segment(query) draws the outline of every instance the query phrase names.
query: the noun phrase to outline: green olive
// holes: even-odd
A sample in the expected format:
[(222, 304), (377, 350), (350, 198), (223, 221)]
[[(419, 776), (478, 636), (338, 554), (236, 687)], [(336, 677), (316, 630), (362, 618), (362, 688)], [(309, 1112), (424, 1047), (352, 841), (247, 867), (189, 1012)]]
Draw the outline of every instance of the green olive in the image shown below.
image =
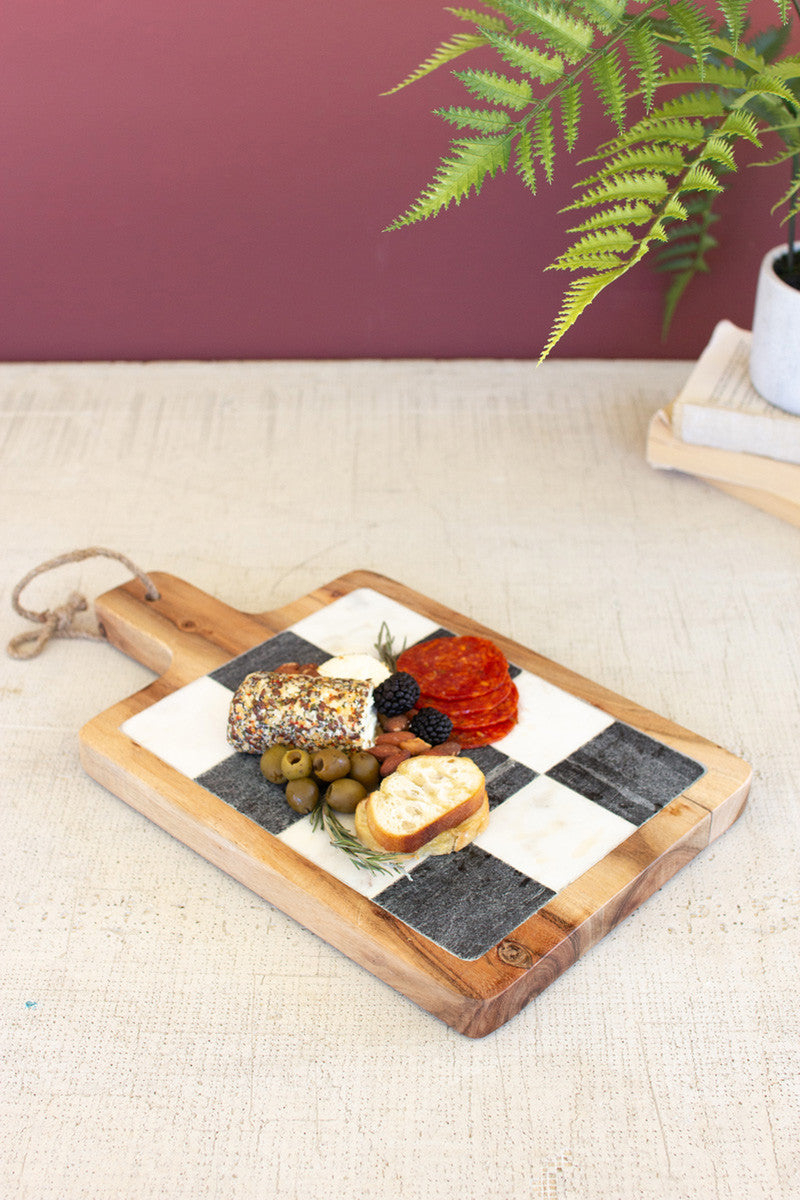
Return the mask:
[(309, 776), (290, 780), (287, 784), (285, 793), (287, 802), (294, 811), (304, 814), (310, 812), (317, 806), (319, 799), (319, 789), (317, 783)]
[(334, 810), (341, 813), (353, 813), (360, 801), (364, 799), (367, 794), (365, 787), (357, 781), (349, 778), (339, 778), (330, 783), (325, 793), (325, 801)]
[(350, 772), (350, 757), (344, 750), (331, 747), (316, 752), (312, 759), (312, 770), (317, 779), (327, 783), (342, 778)]
[(281, 761), (281, 770), (288, 781), (307, 777), (311, 774), (311, 756), (307, 751), (294, 748), (288, 750), (284, 755)]
[(286, 778), (281, 768), (282, 759), (290, 748), (285, 745), (275, 745), (267, 749), (262, 755), (260, 761), (260, 769), (265, 778), (271, 782), (278, 784), (286, 783)]
[(351, 766), (349, 777), (363, 785), (368, 792), (376, 789), (380, 782), (380, 766), (378, 761), (373, 755), (366, 751), (360, 751), (351, 756)]

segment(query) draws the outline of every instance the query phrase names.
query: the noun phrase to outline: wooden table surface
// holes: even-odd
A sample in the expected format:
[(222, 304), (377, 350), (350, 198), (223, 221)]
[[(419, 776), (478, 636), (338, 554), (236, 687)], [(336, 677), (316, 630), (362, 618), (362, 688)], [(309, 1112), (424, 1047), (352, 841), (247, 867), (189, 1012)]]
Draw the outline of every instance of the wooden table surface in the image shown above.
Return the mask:
[[(27, 627), (10, 607), (12, 587), (31, 567), (57, 554), (95, 544), (121, 550), (146, 570), (169, 571), (248, 613), (277, 608), (356, 567), (383, 573), (721, 745), (753, 764), (751, 800), (741, 819), (509, 1023), (480, 1041), (464, 1039), (170, 837), (90, 779), (78, 764), (78, 730), (89, 719), (152, 680), (152, 673), (103, 643), (58, 640), (29, 662), (2, 656), (2, 997), (1, 1200), (254, 1200), (258, 1198), (561, 1200), (789, 1200), (797, 1195), (800, 1051), (797, 991), (800, 811), (798, 800), (798, 530), (695, 480), (650, 469), (643, 460), (647, 422), (688, 377), (688, 362), (321, 362), (2, 365), (2, 640)], [(22, 598), (28, 608), (54, 607), (75, 588), (91, 598), (130, 577), (122, 564), (94, 558), (35, 580)]]

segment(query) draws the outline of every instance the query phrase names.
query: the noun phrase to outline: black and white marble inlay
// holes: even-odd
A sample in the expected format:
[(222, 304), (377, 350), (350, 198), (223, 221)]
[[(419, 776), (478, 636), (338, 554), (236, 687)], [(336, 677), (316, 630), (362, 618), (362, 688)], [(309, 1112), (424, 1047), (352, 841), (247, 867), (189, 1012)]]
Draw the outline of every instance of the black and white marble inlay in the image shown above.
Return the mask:
[(479, 958), (701, 776), (703, 766), (517, 666), (510, 668), (520, 693), (519, 723), (500, 743), (468, 751), (485, 775), (491, 814), (489, 827), (470, 847), (454, 855), (414, 859), (400, 875), (379, 875), (360, 870), (318, 830), (287, 806), (282, 789), (263, 780), (256, 756), (233, 753), (224, 736), (232, 693), (250, 671), (272, 669), (284, 661), (319, 662), (341, 653), (373, 653), (380, 626), (385, 620), (398, 646), (449, 633), (434, 622), (371, 589), (358, 589), (131, 718), (121, 728), (135, 741), (334, 876), (449, 952), (463, 959)]

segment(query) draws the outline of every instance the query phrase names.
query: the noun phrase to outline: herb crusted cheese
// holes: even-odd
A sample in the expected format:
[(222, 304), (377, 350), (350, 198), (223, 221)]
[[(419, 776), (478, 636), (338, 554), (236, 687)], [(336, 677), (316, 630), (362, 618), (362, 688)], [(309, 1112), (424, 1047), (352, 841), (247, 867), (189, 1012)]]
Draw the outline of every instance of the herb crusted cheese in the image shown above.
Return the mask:
[(349, 750), (363, 749), (371, 744), (374, 736), (376, 715), (372, 699), (373, 686), (369, 681), (286, 674), (274, 672), (254, 672), (247, 676), (234, 694), (229, 711), (227, 740), (236, 750), (259, 755), (272, 745), (283, 744), (310, 751), (331, 747)]

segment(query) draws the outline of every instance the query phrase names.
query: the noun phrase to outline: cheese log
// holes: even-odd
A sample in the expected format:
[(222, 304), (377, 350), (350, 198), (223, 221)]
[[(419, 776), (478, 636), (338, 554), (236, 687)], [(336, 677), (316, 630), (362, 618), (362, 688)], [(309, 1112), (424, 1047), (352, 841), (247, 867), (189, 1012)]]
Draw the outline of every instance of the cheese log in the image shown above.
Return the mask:
[(247, 676), (234, 694), (230, 707), (226, 739), (236, 750), (259, 755), (271, 746), (283, 744), (313, 752), (328, 747), (358, 750), (372, 744), (376, 726), (376, 716), (372, 699), (373, 688), (369, 681), (329, 678), (268, 672), (254, 672)]

